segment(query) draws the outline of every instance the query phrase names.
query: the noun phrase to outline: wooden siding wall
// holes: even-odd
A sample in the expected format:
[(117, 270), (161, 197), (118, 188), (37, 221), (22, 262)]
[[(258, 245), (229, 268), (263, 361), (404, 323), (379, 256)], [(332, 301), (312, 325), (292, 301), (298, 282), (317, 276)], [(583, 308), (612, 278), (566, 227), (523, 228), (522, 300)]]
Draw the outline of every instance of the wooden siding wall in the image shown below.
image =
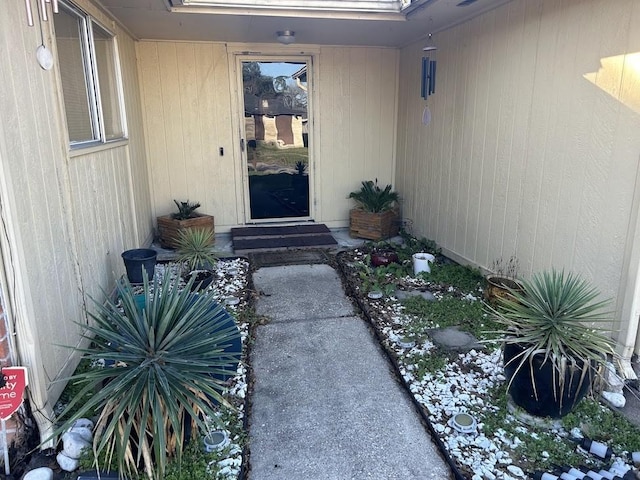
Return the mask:
[[(3, 230), (0, 243), (7, 280), (3, 286), (9, 306), (20, 362), (29, 367), (31, 395), (37, 409), (49, 414), (65, 383), (53, 381), (70, 373), (78, 358), (72, 360), (71, 351), (59, 345), (76, 345), (80, 340), (80, 328), (73, 322), (84, 322), (84, 306), (89, 303), (87, 294), (99, 299), (101, 289), (109, 290), (123, 270), (119, 256), (123, 249), (135, 247), (151, 237), (152, 231), (146, 165), (144, 154), (135, 52), (132, 40), (100, 11), (85, 0), (77, 3), (118, 35), (131, 141), (118, 147), (89, 150), (70, 158), (56, 62), (50, 71), (43, 71), (36, 62), (35, 51), (40, 42), (39, 26), (28, 28), (23, 1), (9, 0), (0, 16), (0, 57), (4, 59), (3, 81), (0, 85), (0, 171)], [(46, 45), (55, 53), (51, 20), (43, 24)]]
[[(174, 199), (181, 201), (189, 200), (201, 203), (200, 212), (214, 215), (216, 232), (238, 223), (241, 213), (237, 198), (239, 185), (236, 178), (231, 118), (230, 81), (226, 47), (222, 44), (158, 42), (139, 42), (137, 46), (145, 130), (154, 216), (159, 216), (175, 211)], [(224, 155), (220, 157), (219, 148), (224, 148)]]
[[(137, 44), (153, 204), (155, 215), (164, 215), (174, 210), (172, 199), (199, 201), (202, 205), (201, 211), (216, 216), (216, 231), (226, 231), (244, 221), (242, 170), (236, 132), (240, 106), (235, 113), (238, 83), (232, 69), (234, 52), (243, 48), (212, 43), (160, 42), (143, 41)], [(397, 76), (398, 50), (377, 48), (311, 47), (315, 53), (314, 74), (317, 104), (313, 105), (318, 135), (310, 140), (316, 156), (314, 166), (316, 202), (314, 219), (335, 226), (346, 226), (350, 201), (346, 199), (348, 193), (359, 186), (361, 180), (378, 178), (381, 183), (393, 183), (397, 101)], [(252, 45), (250, 51), (258, 51), (261, 47)], [(273, 46), (265, 46), (273, 56)], [(219, 155), (219, 147), (224, 148), (224, 156)]]
[[(517, 257), (522, 277), (553, 266), (579, 272), (615, 299), (623, 291), (631, 242), (627, 240), (637, 220), (636, 185), (640, 152), (640, 68), (637, 60), (640, 49), (640, 3), (633, 0), (517, 0), (436, 36), (438, 71), (436, 92), (426, 103), (419, 98), (421, 42), (402, 49), (397, 177), (398, 188), (405, 200), (405, 216), (413, 220), (415, 233), (434, 239), (444, 249), (461, 260), (490, 269), (495, 259)], [(423, 106), (428, 103), (432, 113), (432, 123), (426, 127), (420, 123)]]
[(334, 226), (346, 226), (349, 209), (355, 205), (347, 197), (350, 192), (359, 188), (361, 181), (378, 179), (380, 186), (395, 182), (395, 154), (398, 77), (398, 51), (391, 49), (352, 47), (322, 47), (318, 59), (319, 79), (318, 91), (319, 101), (318, 118), (319, 124), (320, 150), (316, 168), (319, 205), (322, 221)]

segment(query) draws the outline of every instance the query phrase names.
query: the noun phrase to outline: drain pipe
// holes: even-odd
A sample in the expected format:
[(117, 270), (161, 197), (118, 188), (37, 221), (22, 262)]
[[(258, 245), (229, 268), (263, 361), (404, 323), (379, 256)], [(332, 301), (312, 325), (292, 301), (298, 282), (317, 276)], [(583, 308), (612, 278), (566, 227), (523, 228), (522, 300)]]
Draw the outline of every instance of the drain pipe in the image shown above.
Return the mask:
[(620, 329), (617, 340), (617, 352), (620, 356), (620, 373), (622, 378), (628, 380), (634, 380), (638, 378), (631, 365), (631, 359), (638, 344), (638, 340), (640, 317), (640, 167), (636, 172), (636, 178), (632, 206), (627, 234), (625, 253), (623, 259), (625, 267), (622, 278), (621, 287), (617, 296), (622, 299), (621, 318)]

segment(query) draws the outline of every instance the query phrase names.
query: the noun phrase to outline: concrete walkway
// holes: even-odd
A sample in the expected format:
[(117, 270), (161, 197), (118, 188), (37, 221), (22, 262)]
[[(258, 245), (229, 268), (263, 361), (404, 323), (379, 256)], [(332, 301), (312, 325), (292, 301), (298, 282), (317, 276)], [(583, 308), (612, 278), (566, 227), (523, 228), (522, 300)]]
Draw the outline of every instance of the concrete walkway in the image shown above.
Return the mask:
[(298, 265), (261, 268), (254, 275), (255, 288), (262, 293), (257, 303), (257, 313), (271, 318), (270, 323), (258, 327), (251, 360), (255, 381), (250, 420), (250, 480), (405, 479), (451, 478), (450, 470), (440, 455), (406, 393), (393, 376), (388, 363), (364, 321), (355, 315), (351, 303), (345, 296), (338, 274), (329, 265)]

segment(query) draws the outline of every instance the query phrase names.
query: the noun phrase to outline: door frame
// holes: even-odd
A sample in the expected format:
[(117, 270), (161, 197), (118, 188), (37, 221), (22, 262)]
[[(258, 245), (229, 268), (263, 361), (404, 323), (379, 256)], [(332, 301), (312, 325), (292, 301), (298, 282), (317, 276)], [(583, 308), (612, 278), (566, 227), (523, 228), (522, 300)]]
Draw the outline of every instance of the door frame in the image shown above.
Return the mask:
[[(231, 101), (234, 141), (236, 146), (237, 186), (239, 193), (237, 197), (243, 204), (239, 210), (238, 221), (243, 224), (284, 223), (297, 223), (313, 221), (318, 213), (316, 208), (318, 204), (316, 196), (316, 165), (318, 138), (317, 123), (316, 119), (319, 114), (317, 110), (317, 78), (315, 66), (318, 51), (297, 51), (293, 54), (275, 46), (274, 49), (263, 46), (259, 49), (247, 49), (241, 46), (229, 51), (231, 69), (234, 73), (235, 95), (231, 96)], [(242, 65), (244, 61), (273, 62), (306, 62), (307, 66), (308, 86), (308, 125), (309, 139), (308, 143), (309, 215), (304, 217), (286, 217), (259, 219), (251, 219), (248, 165), (244, 116), (244, 105), (242, 71)]]

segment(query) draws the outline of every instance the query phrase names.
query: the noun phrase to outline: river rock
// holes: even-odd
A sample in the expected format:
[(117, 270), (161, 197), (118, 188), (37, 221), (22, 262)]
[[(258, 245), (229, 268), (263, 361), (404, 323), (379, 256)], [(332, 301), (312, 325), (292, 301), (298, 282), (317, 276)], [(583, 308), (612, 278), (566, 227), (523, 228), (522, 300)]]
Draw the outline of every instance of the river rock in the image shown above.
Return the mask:
[(59, 452), (56, 458), (58, 464), (60, 468), (68, 472), (71, 472), (77, 469), (79, 465), (79, 460), (71, 458), (67, 456), (62, 452)]
[(24, 475), (23, 480), (53, 480), (54, 476), (53, 472), (50, 468), (46, 467), (41, 467), (35, 469), (28, 472)]
[(91, 443), (85, 440), (80, 434), (75, 432), (70, 431), (65, 433), (62, 437), (63, 445), (63, 453), (68, 457), (74, 459), (79, 459), (82, 454), (83, 450), (91, 447)]

